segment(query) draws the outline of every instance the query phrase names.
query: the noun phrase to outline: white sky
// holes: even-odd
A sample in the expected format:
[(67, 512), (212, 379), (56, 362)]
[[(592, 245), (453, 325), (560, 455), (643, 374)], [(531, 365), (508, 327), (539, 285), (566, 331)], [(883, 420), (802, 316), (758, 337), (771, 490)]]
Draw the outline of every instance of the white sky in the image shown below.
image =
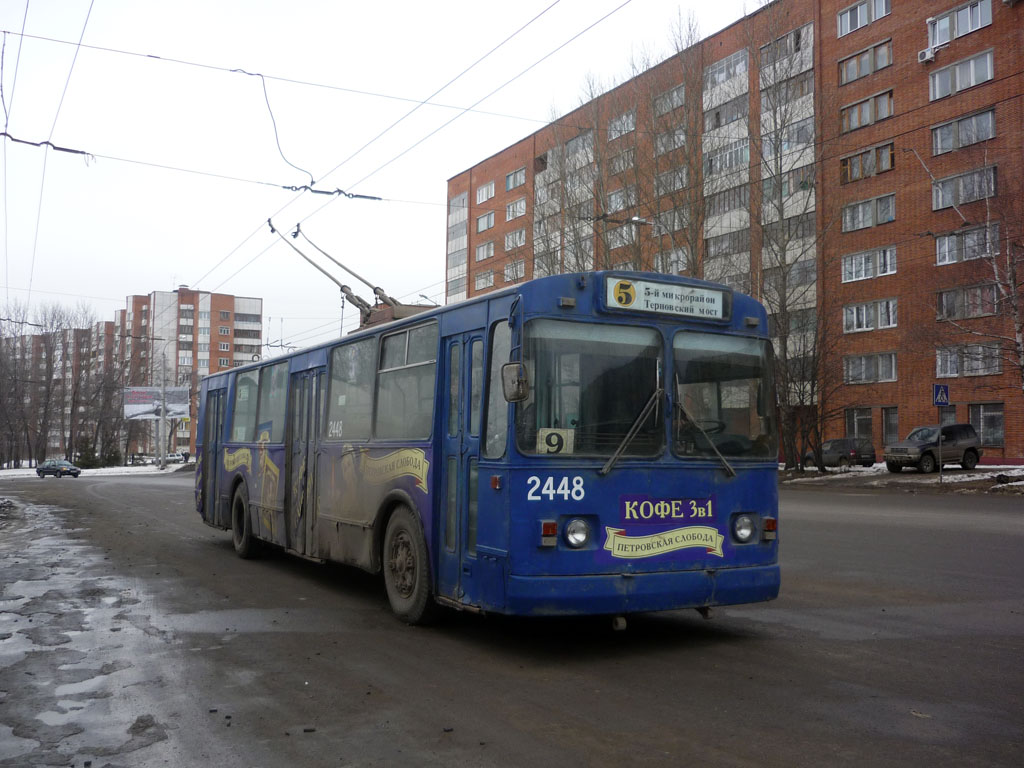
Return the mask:
[[(332, 256), (400, 300), (420, 303), (419, 293), (444, 303), (446, 181), (578, 105), (588, 75), (609, 86), (627, 77), (631, 58), (646, 54), (660, 60), (669, 54), (671, 26), (692, 9), (705, 37), (743, 16), (742, 0), (522, 0), (518, 2), (388, 0), (0, 0), (3, 53), (2, 84), (8, 134), (19, 139), (86, 151), (91, 158), (5, 141), (2, 148), (3, 258), (0, 274), (0, 310), (12, 302), (91, 307), (97, 320), (111, 320), (128, 295), (189, 287), (264, 299), (265, 339), (306, 346), (338, 336), (339, 289), (269, 231), (267, 219), (288, 233), (301, 220), (303, 233)], [(384, 197), (382, 202), (293, 193), (272, 185), (307, 185), (311, 173), (320, 188)], [(369, 146), (386, 129), (539, 14), (539, 18)], [(369, 301), (368, 288), (321, 258), (320, 262)], [(229, 70), (263, 74), (283, 156), (279, 151), (260, 79)], [(545, 56), (542, 62), (465, 114), (459, 114)], [(358, 322), (354, 308), (346, 307), (345, 332)], [(294, 242), (314, 258), (317, 253), (300, 239)]]

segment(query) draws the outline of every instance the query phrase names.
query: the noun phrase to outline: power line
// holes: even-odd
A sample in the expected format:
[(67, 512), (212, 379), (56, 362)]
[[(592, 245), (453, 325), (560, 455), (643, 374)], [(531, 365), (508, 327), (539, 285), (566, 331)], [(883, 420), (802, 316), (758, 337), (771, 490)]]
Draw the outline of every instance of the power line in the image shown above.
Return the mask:
[[(44, 150), (43, 164), (40, 182), (40, 189), (34, 237), (29, 273), (29, 294), (26, 302), (31, 303), (31, 294), (37, 253), (39, 233), (43, 203), (48, 155), (48, 151)], [(74, 69), (95, 0), (91, 0), (81, 31), (78, 46), (75, 51), (64, 86), (47, 141), (49, 144), (52, 140)]]

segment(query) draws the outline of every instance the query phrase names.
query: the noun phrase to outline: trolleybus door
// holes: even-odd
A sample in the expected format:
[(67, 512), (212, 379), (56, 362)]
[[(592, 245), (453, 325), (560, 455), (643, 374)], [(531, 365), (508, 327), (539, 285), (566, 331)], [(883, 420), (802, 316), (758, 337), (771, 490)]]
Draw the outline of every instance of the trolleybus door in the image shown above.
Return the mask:
[(484, 369), (483, 352), (483, 329), (447, 339), (445, 347), (446, 372), (446, 399), (444, 437), (442, 441), (443, 483), (439, 506), (438, 565), (438, 592), (443, 596), (467, 604), (478, 602), (475, 575), (478, 526), (477, 505), (477, 483)]
[(208, 390), (205, 406), (205, 415), (203, 429), (203, 450), (201, 476), (202, 480), (202, 515), (204, 520), (216, 524), (221, 523), (217, 520), (218, 480), (221, 463), (221, 438), (224, 424), (226, 389)]
[(313, 555), (315, 551), (314, 529), (315, 525), (315, 474), (318, 446), (318, 419), (323, 371), (315, 370), (293, 374), (290, 390), (288, 464), (288, 484), (286, 492), (286, 506), (287, 548), (304, 555)]

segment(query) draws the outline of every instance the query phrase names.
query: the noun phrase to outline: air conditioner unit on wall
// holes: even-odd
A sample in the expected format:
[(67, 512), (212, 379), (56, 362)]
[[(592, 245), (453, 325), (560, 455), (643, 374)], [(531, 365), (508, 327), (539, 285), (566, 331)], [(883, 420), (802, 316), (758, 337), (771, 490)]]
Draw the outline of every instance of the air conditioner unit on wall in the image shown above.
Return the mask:
[(918, 61), (922, 63), (927, 62), (932, 62), (935, 58), (935, 50), (930, 47), (920, 51), (918, 55)]

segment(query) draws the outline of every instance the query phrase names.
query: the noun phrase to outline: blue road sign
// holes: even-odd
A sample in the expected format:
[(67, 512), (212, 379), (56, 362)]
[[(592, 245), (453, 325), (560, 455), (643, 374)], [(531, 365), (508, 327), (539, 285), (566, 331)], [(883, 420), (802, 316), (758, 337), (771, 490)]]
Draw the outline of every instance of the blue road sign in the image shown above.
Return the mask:
[(949, 385), (933, 384), (933, 405), (938, 406), (947, 406), (950, 404), (949, 397)]

